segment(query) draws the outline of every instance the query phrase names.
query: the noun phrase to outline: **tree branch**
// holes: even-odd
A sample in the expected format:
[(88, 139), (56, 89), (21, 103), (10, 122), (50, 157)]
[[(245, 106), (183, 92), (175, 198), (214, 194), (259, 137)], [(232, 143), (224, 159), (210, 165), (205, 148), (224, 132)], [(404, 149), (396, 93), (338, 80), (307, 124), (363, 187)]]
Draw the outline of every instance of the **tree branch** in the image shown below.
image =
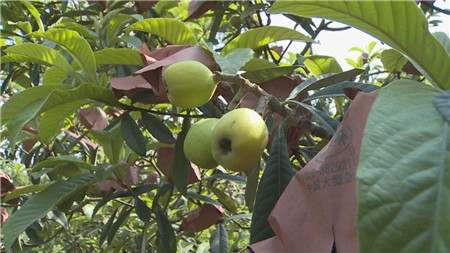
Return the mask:
[[(240, 86), (238, 94), (239, 96), (238, 100), (240, 101), (243, 92), (250, 92), (258, 98), (260, 102), (257, 109), (259, 113), (264, 113), (263, 105), (265, 105), (273, 112), (277, 113), (283, 117), (288, 119), (289, 125), (294, 125), (300, 130), (306, 131), (312, 134), (312, 135), (326, 139), (331, 139), (332, 135), (323, 127), (313, 122), (306, 118), (287, 106), (282, 104), (280, 100), (276, 97), (270, 94), (264, 90), (259, 86), (251, 82), (247, 79), (241, 76), (242, 75), (228, 74), (219, 72), (215, 72), (213, 76), (214, 81), (218, 82), (222, 81), (239, 85)], [(234, 97), (232, 101), (235, 101)]]

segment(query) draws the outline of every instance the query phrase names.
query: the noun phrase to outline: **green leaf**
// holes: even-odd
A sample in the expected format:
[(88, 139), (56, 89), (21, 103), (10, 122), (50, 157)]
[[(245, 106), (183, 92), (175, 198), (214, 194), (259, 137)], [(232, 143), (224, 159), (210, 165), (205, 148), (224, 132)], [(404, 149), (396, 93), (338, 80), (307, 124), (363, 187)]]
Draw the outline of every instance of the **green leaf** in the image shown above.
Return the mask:
[(172, 133), (164, 123), (156, 117), (146, 112), (141, 112), (142, 121), (145, 127), (152, 135), (154, 137), (159, 141), (161, 142), (170, 143), (174, 142), (175, 140)]
[(228, 235), (225, 227), (223, 223), (219, 223), (221, 224), (218, 224), (216, 230), (213, 231), (210, 238), (210, 248), (212, 253), (228, 253), (229, 246)]
[(450, 217), (447, 212), (450, 208), (450, 168), (450, 133), (449, 124), (439, 114), (433, 104), (433, 98), (439, 94), (439, 90), (412, 80), (393, 81), (389, 86), (380, 90), (370, 112), (365, 128), (357, 174), (359, 244), (361, 252), (448, 252), (450, 243)]
[(30, 104), (36, 101), (44, 102), (50, 92), (59, 89), (69, 89), (73, 88), (72, 86), (63, 84), (55, 84), (53, 85), (37, 86), (22, 91), (14, 95), (10, 98), (2, 105), (1, 110), (1, 117), (3, 124), (7, 123), (28, 109), (36, 109), (34, 108), (30, 108)]
[(290, 66), (283, 66), (281, 67), (279, 66), (271, 68), (256, 69), (251, 71), (248, 71), (242, 74), (242, 76), (250, 80), (251, 82), (256, 83), (261, 83), (272, 80), (283, 75), (288, 73), (291, 72), (299, 67), (299, 65), (294, 65)]
[(428, 23), (422, 11), (417, 6), (415, 1), (383, 1), (372, 0), (368, 1), (278, 1), (268, 10), (273, 13), (287, 12), (293, 14), (309, 17), (320, 17), (335, 20), (355, 27), (370, 34), (375, 37), (388, 44), (402, 53), (408, 56), (420, 65), (439, 86), (444, 89), (450, 89), (450, 58), (441, 44), (432, 36), (428, 30)]
[(27, 1), (21, 1), (21, 5), (22, 4), (26, 7), (33, 17), (38, 25), (39, 29), (39, 31), (43, 31), (44, 29), (42, 21), (40, 17), (40, 13), (39, 12), (32, 4)]
[(42, 143), (49, 144), (53, 141), (54, 137), (59, 133), (60, 133), (60, 129), (64, 126), (64, 120), (77, 109), (81, 107), (81, 106), (90, 102), (89, 100), (78, 100), (70, 103), (67, 103), (56, 106), (46, 111), (42, 116), (39, 122), (39, 138)]
[(240, 176), (233, 175), (229, 174), (215, 174), (209, 177), (204, 179), (205, 180), (210, 180), (221, 179), (234, 182), (240, 184), (244, 184), (246, 183), (246, 179)]
[(222, 55), (236, 48), (248, 48), (255, 49), (273, 42), (284, 40), (291, 40), (298, 41), (313, 42), (313, 40), (307, 36), (295, 30), (289, 28), (278, 26), (266, 26), (252, 29), (241, 34), (235, 38), (222, 49)]
[(212, 54), (215, 61), (219, 66), (222, 72), (230, 74), (236, 74), (243, 65), (251, 59), (253, 58), (253, 51), (248, 48), (238, 48), (229, 52), (226, 56), (222, 56), (213, 49), (211, 43), (204, 44)]
[(120, 159), (121, 151), (122, 153), (124, 140), (119, 123), (112, 128), (106, 131), (104, 130), (91, 130), (90, 133), (93, 137), (100, 145), (103, 149), (106, 156), (111, 164), (115, 164), (119, 163)]
[(246, 171), (245, 172), (245, 173), (247, 177), (245, 189), (245, 201), (246, 205), (249, 209), (249, 211), (254, 211), (254, 206), (257, 193), (258, 183), (259, 179), (260, 163), (257, 163)]
[(133, 151), (142, 156), (146, 156), (146, 149), (147, 141), (145, 137), (143, 135), (139, 127), (136, 123), (134, 119), (132, 118), (128, 112), (127, 112), (123, 114), (121, 122), (121, 128), (122, 134), (124, 139), (127, 144)]
[(256, 58), (252, 58), (240, 69), (243, 71), (244, 71), (248, 72), (260, 69), (267, 69), (279, 67), (276, 64), (265, 59)]
[(110, 18), (108, 24), (107, 30), (108, 38), (111, 40), (116, 37), (120, 37), (118, 36), (117, 36), (123, 27), (128, 23), (135, 21), (137, 21), (137, 19), (131, 15), (119, 13)]
[(146, 202), (142, 201), (138, 196), (135, 196), (134, 199), (136, 213), (140, 219), (144, 222), (148, 222), (150, 220), (152, 211), (151, 210), (147, 205)]
[(162, 247), (158, 248), (163, 252), (171, 253), (172, 252), (176, 253), (177, 251), (177, 243), (175, 233), (171, 224), (164, 212), (159, 205), (156, 205), (153, 211), (155, 212), (156, 219), (157, 223), (160, 245)]
[(103, 230), (101, 235), (99, 239), (99, 245), (101, 246), (107, 237), (110, 232), (111, 228), (117, 212), (119, 208), (115, 209), (113, 213), (112, 213), (104, 227), (104, 230)]
[[(95, 166), (80, 159), (74, 156), (68, 155), (60, 155), (62, 156), (54, 157), (50, 157), (47, 159), (36, 164), (31, 170), (32, 173), (35, 173), (39, 171), (44, 168), (51, 168), (63, 165), (67, 165), (68, 164), (76, 166), (78, 168), (86, 169), (91, 171), (95, 171), (96, 167)], [(33, 174), (36, 175), (38, 174)]]
[(286, 100), (291, 100), (298, 96), (301, 92), (318, 89), (334, 84), (348, 80), (355, 77), (365, 71), (361, 69), (354, 69), (339, 73), (330, 73), (318, 76), (304, 81), (294, 88)]
[(77, 189), (77, 186), (86, 184), (95, 178), (93, 174), (87, 174), (66, 180), (58, 181), (45, 189), (29, 198), (21, 207), (21, 208), (10, 216), (3, 225), (2, 230), (4, 235), (3, 242), (7, 250), (9, 250), (20, 233), (24, 231), (27, 227), (37, 220), (45, 216), (47, 212), (53, 209), (56, 203), (66, 195)]
[(40, 110), (46, 101), (48, 94), (57, 89), (68, 89), (73, 87), (69, 85), (47, 85), (43, 86), (38, 86), (27, 89), (12, 96), (1, 108), (1, 117), (3, 122), (7, 123), (7, 127), (9, 132), (9, 141), (13, 147), (19, 133), (25, 125), (27, 123), (32, 119), (37, 116)]
[(367, 93), (371, 92), (380, 88), (379, 86), (371, 85), (373, 84), (360, 83), (345, 81), (346, 82), (341, 82), (322, 89), (316, 92), (303, 100), (303, 102), (308, 101), (309, 101), (320, 98), (335, 97), (344, 97), (346, 96), (344, 92), (343, 91), (344, 88), (349, 87), (353, 87), (361, 89), (363, 92)]
[(172, 44), (181, 45), (199, 45), (194, 35), (187, 25), (177, 20), (169, 18), (151, 18), (149, 19), (141, 20), (129, 26), (126, 30), (127, 33), (134, 30), (145, 32), (162, 37), (163, 38)]
[(63, 22), (52, 26), (52, 28), (58, 28), (71, 30), (75, 31), (85, 38), (87, 39), (94, 40), (98, 40), (98, 35), (94, 32), (90, 30), (86, 27), (78, 23), (74, 22), (69, 22), (65, 21)]
[(62, 83), (67, 78), (68, 74), (57, 67), (56, 66), (52, 66), (45, 71), (43, 75), (43, 83), (44, 85)]
[(384, 67), (387, 71), (392, 72), (397, 72), (401, 71), (404, 65), (406, 64), (407, 60), (403, 55), (394, 49), (385, 49), (387, 50), (383, 50), (380, 56)]
[(334, 57), (329, 56), (313, 55), (308, 57), (307, 57), (304, 62), (307, 68), (314, 76), (318, 76), (330, 73), (338, 73), (342, 72), (342, 69), (339, 64)]
[(185, 138), (188, 131), (188, 125), (190, 120), (187, 116), (183, 121), (182, 131), (178, 135), (175, 145), (174, 150), (172, 168), (172, 172), (173, 182), (178, 191), (184, 195), (186, 195), (189, 176), (190, 166), (190, 161), (186, 157), (184, 153), (183, 148)]
[(12, 191), (8, 194), (2, 199), (0, 200), (3, 202), (7, 202), (22, 195), (23, 194), (34, 192), (38, 192), (43, 190), (53, 184), (53, 182), (44, 184), (36, 185), (31, 185), (25, 186), (21, 188), (18, 188)]
[(7, 54), (7, 58), (5, 60), (2, 56), (2, 62), (14, 61), (19, 62), (31, 62), (41, 64), (48, 66), (53, 66), (63, 71), (68, 75), (72, 76), (78, 80), (80, 80), (78, 76), (75, 71), (67, 61), (60, 53), (55, 50), (40, 44), (30, 43), (24, 43), (22, 44), (14, 45), (9, 47), (4, 50)]
[(95, 57), (93, 52), (90, 46), (86, 40), (80, 36), (77, 32), (64, 29), (54, 28), (56, 29), (51, 29), (45, 32), (35, 32), (30, 35), (40, 37), (53, 41), (59, 45), (64, 49), (70, 53), (70, 54), (85, 73), (89, 80), (95, 83), (97, 82), (96, 73), (96, 68)]
[(187, 197), (192, 198), (203, 201), (207, 203), (209, 203), (215, 205), (222, 206), (222, 204), (220, 202), (216, 201), (211, 198), (207, 196), (196, 193), (192, 191), (188, 191), (186, 195)]
[(142, 66), (144, 65), (140, 56), (139, 51), (133, 49), (125, 48), (107, 48), (94, 52), (94, 57), (95, 55), (97, 65), (129, 65)]
[(444, 120), (445, 120), (448, 122), (450, 122), (450, 91), (445, 91), (433, 98), (433, 103), (439, 113), (440, 113)]
[(111, 225), (107, 239), (107, 244), (110, 245), (113, 240), (115, 235), (116, 235), (118, 230), (123, 223), (129, 216), (133, 208), (129, 208), (129, 209), (124, 208), (119, 215), (115, 222)]
[(218, 197), (218, 201), (227, 209), (233, 213), (236, 214), (237, 212), (237, 208), (236, 208), (234, 200), (222, 190), (219, 189), (215, 187), (211, 186), (210, 188), (213, 193)]
[(250, 243), (255, 243), (275, 235), (268, 222), (268, 217), (278, 200), (290, 181), (294, 173), (290, 163), (286, 141), (284, 132), (282, 127), (279, 127), (273, 140), (265, 170), (261, 178), (258, 189), (252, 220), (250, 231)]

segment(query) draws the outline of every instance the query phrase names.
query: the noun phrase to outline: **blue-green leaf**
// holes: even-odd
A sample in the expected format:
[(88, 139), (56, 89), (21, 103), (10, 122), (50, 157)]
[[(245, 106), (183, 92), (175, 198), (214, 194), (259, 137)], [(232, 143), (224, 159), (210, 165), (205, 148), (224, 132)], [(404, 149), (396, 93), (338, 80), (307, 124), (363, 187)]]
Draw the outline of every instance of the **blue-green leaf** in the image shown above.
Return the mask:
[(223, 56), (218, 53), (212, 48), (212, 44), (210, 43), (204, 45), (208, 48), (207, 49), (212, 53), (214, 59), (219, 66), (222, 72), (230, 74), (236, 74), (242, 66), (244, 66), (246, 62), (253, 58), (253, 51), (248, 48), (238, 48), (230, 52), (225, 56)]
[(137, 196), (134, 197), (135, 209), (138, 216), (143, 222), (147, 222), (150, 220), (151, 216), (151, 209), (147, 206), (146, 202), (143, 201)]
[(38, 193), (29, 198), (21, 207), (21, 208), (10, 216), (3, 225), (2, 230), (4, 234), (3, 240), (6, 250), (9, 250), (19, 234), (25, 230), (30, 225), (37, 220), (45, 216), (55, 205), (55, 204), (65, 196), (76, 190), (78, 185), (84, 185), (95, 179), (94, 174), (86, 174), (71, 179), (59, 181), (55, 183)]
[(320, 90), (316, 92), (310, 96), (304, 99), (303, 102), (312, 100), (320, 98), (335, 97), (344, 97), (346, 96), (343, 90), (345, 88), (349, 87), (353, 87), (361, 89), (363, 92), (368, 93), (376, 90), (380, 88), (379, 86), (371, 85), (373, 84), (360, 83), (345, 81), (346, 82), (341, 82), (327, 87)]
[(448, 122), (450, 122), (450, 91), (446, 91), (442, 93), (433, 98), (433, 103), (439, 113), (440, 113), (444, 120), (445, 120)]
[(225, 227), (223, 223), (219, 223), (221, 224), (218, 224), (216, 230), (213, 231), (210, 238), (210, 248), (212, 253), (228, 253), (229, 246), (228, 235)]
[(433, 104), (433, 98), (441, 92), (439, 90), (412, 80), (393, 81), (389, 86), (380, 90), (377, 98), (372, 106), (366, 125), (362, 142), (360, 159), (357, 171), (357, 180), (359, 243), (361, 252), (449, 252), (450, 244), (450, 217), (448, 211), (450, 207), (450, 124), (442, 118)]
[(164, 212), (159, 205), (156, 205), (153, 211), (154, 211), (156, 218), (158, 230), (160, 244), (160, 248), (161, 252), (174, 253), (178, 252), (177, 251), (177, 245), (175, 233), (171, 224)]
[(142, 121), (145, 127), (152, 135), (154, 137), (159, 141), (162, 142), (171, 143), (175, 141), (174, 137), (173, 137), (172, 133), (164, 123), (156, 117), (146, 112), (141, 112)]
[(199, 45), (194, 35), (187, 25), (177, 20), (169, 18), (151, 18), (149, 19), (141, 20), (129, 26), (125, 31), (128, 32), (135, 30), (145, 32), (162, 37), (169, 42), (173, 44), (180, 45)]
[(259, 184), (252, 220), (250, 231), (250, 243), (255, 243), (275, 235), (268, 222), (268, 218), (275, 205), (287, 186), (294, 174), (289, 158), (285, 135), (282, 127), (279, 127), (273, 140), (265, 170)]
[(242, 76), (250, 80), (251, 82), (256, 83), (261, 83), (272, 80), (283, 75), (293, 71), (299, 67), (298, 65), (293, 65), (291, 66), (279, 66), (271, 68), (256, 69), (251, 71), (248, 71), (242, 74)]
[(187, 193), (187, 188), (189, 176), (190, 166), (190, 162), (186, 157), (184, 153), (183, 148), (185, 138), (188, 131), (188, 125), (190, 120), (187, 116), (183, 121), (182, 131), (178, 135), (175, 145), (173, 156), (172, 171), (173, 182), (178, 191), (184, 195), (188, 194)]
[(301, 92), (311, 90), (318, 89), (334, 84), (348, 80), (362, 73), (365, 70), (359, 69), (354, 69), (339, 73), (330, 73), (318, 76), (304, 81), (294, 88), (286, 100), (291, 100), (298, 96)]

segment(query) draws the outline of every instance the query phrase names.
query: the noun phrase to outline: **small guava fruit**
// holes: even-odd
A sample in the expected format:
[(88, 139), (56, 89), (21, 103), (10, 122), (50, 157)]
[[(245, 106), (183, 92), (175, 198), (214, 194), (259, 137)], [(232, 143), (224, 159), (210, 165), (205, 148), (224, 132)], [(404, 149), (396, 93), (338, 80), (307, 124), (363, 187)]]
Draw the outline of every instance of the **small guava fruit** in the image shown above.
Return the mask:
[(212, 153), (213, 157), (220, 165), (229, 170), (234, 171), (245, 171), (258, 162), (268, 142), (268, 130), (263, 119), (258, 113), (251, 109), (245, 108), (240, 108), (229, 112), (222, 117), (216, 124), (213, 131), (212, 140)]
[(200, 106), (209, 101), (213, 95), (216, 88), (216, 84), (213, 79), (213, 74), (208, 67), (201, 63), (196, 61), (189, 60), (187, 61), (183, 61), (177, 62), (167, 67), (162, 76), (162, 80), (166, 86), (168, 98), (171, 103), (176, 106), (186, 108), (192, 108)]
[(219, 120), (220, 119), (214, 118), (210, 118), (206, 119), (203, 119), (199, 121), (192, 125), (187, 134), (184, 143), (184, 152), (187, 158), (192, 162), (201, 168), (210, 169), (216, 167), (218, 164), (212, 156), (211, 149), (211, 139), (214, 127)]

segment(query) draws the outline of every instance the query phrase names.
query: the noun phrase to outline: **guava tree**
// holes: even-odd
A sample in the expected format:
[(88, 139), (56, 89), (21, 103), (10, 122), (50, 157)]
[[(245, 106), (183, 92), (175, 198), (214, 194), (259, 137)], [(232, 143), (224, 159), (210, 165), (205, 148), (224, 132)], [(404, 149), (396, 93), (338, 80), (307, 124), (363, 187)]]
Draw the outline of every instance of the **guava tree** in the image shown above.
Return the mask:
[[(354, 242), (360, 251), (424, 252), (449, 250), (449, 201), (450, 41), (446, 33), (430, 33), (428, 27), (440, 23), (435, 14), (449, 12), (433, 6), (433, 2), (411, 1), (131, 1), (2, 1), (1, 60), (1, 192), (2, 250), (9, 252), (246, 252), (248, 246), (278, 236), (267, 219), (296, 173), (315, 164), (329, 145), (346, 141), (349, 137), (339, 129), (353, 100), (365, 93), (377, 94), (368, 112), (360, 149), (351, 151), (359, 154), (353, 190), (359, 213), (347, 219), (356, 222), (358, 234)], [(374, 50), (375, 42), (369, 44), (357, 59), (346, 59), (355, 68), (344, 72), (333, 56), (314, 54), (315, 39), (323, 31), (339, 32), (350, 27), (358, 28), (391, 47), (384, 50)], [(306, 188), (311, 191), (328, 186), (339, 189), (342, 178), (334, 177), (326, 181), (314, 181)], [(271, 26), (273, 15), (282, 15), (294, 21), (294, 27)], [(346, 199), (335, 204), (323, 203), (324, 210), (347, 210)], [(290, 232), (304, 229), (311, 219), (282, 227)], [(280, 46), (279, 41), (302, 41), (304, 48), (291, 48), (291, 43)], [(330, 252), (342, 246), (341, 235), (335, 235)], [(316, 231), (310, 234), (322, 244), (322, 234)], [(347, 168), (345, 163), (335, 165), (339, 170)], [(337, 189), (329, 198), (339, 199)], [(336, 27), (334, 20), (346, 24)]]

